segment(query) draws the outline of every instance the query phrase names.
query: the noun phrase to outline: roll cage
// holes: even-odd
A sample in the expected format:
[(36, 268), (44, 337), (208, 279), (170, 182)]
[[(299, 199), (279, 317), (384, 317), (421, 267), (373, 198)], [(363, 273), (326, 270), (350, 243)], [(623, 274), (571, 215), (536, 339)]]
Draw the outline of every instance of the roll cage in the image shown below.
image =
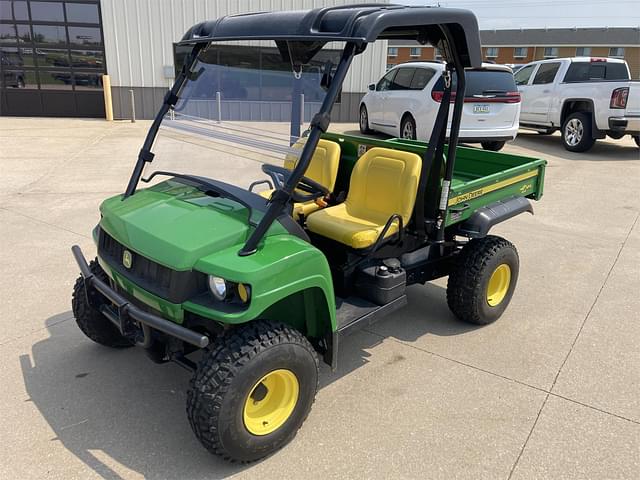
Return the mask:
[[(422, 44), (430, 43), (440, 49), (447, 64), (445, 74), (445, 89), (428, 146), (422, 158), (422, 166), (412, 223), (418, 238), (442, 244), (444, 240), (444, 223), (453, 171), (465, 90), (464, 67), (481, 67), (482, 62), (477, 21), (473, 13), (466, 10), (435, 7), (415, 7), (395, 5), (361, 4), (301, 11), (267, 12), (228, 16), (195, 25), (187, 31), (179, 45), (192, 47), (170, 92), (166, 94), (163, 103), (148, 132), (123, 197), (123, 201), (134, 194), (145, 164), (153, 160), (152, 147), (163, 118), (176, 105), (186, 81), (198, 73), (193, 71), (200, 51), (212, 42), (236, 40), (274, 40), (283, 58), (290, 61), (294, 72), (307, 62), (329, 42), (346, 42), (335, 72), (325, 82), (327, 93), (318, 112), (311, 121), (307, 140), (296, 166), (282, 187), (273, 194), (264, 215), (238, 253), (241, 256), (252, 255), (271, 224), (283, 214), (298, 183), (306, 171), (319, 140), (330, 124), (330, 114), (353, 58), (364, 51), (368, 44), (380, 39), (415, 40)], [(454, 71), (458, 77), (446, 162), (444, 157), (446, 129), (451, 97), (451, 75)]]

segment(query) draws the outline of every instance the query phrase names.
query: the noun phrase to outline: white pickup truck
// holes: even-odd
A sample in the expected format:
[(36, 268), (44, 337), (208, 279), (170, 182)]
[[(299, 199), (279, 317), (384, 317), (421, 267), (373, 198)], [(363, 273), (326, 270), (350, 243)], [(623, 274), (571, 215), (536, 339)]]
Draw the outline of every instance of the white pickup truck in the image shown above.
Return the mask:
[(559, 129), (566, 149), (575, 152), (582, 152), (591, 148), (596, 140), (608, 136), (617, 140), (627, 134), (634, 136), (636, 144), (640, 145), (640, 82), (631, 81), (628, 67), (624, 59), (576, 57), (550, 59), (532, 62), (518, 70), (514, 76), (522, 101), (520, 120), (520, 127), (533, 129), (542, 134), (549, 134)]

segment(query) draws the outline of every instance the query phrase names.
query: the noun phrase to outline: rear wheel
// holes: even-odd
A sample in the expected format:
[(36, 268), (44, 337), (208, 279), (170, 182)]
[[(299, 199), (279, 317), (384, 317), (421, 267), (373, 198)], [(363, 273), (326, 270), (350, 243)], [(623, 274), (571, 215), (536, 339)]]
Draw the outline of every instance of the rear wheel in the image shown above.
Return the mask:
[(400, 131), (401, 135), (401, 138), (413, 140), (417, 140), (416, 129), (416, 124), (414, 118), (409, 114), (405, 114), (401, 122), (401, 127)]
[(486, 142), (481, 142), (482, 147), (484, 150), (493, 151), (500, 151), (504, 146), (506, 142), (504, 141), (484, 141)]
[[(72, 310), (78, 326), (83, 333), (93, 341), (102, 345), (114, 348), (123, 348), (132, 346), (133, 342), (122, 336), (118, 328), (99, 311), (89, 303), (85, 290), (84, 278), (80, 276), (75, 283), (72, 296)], [(100, 266), (97, 260), (91, 260), (89, 267), (94, 276), (106, 283), (110, 280)], [(96, 292), (96, 302), (107, 301), (100, 294)]]
[(510, 302), (516, 285), (519, 271), (519, 260), (517, 252), (513, 244), (500, 237), (494, 236), (489, 236), (479, 239), (473, 239), (462, 249), (449, 276), (447, 288), (447, 299), (449, 307), (456, 317), (465, 322), (483, 325), (491, 323), (500, 317)]
[(373, 131), (369, 128), (368, 113), (366, 106), (363, 103), (360, 108), (360, 112), (359, 123), (360, 132), (364, 134), (370, 133)]
[(589, 114), (581, 112), (576, 112), (569, 115), (566, 119), (562, 127), (562, 137), (565, 148), (570, 151), (575, 152), (583, 152), (589, 150), (596, 141), (592, 136), (592, 129), (591, 118)]
[(237, 328), (220, 338), (211, 350), (204, 355), (192, 380), (187, 399), (187, 413), (194, 433), (206, 449), (231, 461), (249, 462), (257, 460), (279, 449), (292, 440), (309, 413), (318, 388), (318, 362), (316, 353), (306, 338), (299, 332), (283, 324), (261, 321), (256, 321)]

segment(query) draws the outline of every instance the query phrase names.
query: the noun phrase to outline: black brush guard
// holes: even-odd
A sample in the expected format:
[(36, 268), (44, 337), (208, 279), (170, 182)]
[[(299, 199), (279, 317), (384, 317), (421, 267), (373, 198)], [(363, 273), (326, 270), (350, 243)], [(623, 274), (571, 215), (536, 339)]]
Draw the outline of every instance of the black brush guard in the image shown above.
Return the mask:
[(147, 348), (151, 345), (151, 328), (200, 348), (208, 347), (209, 340), (207, 336), (189, 329), (156, 315), (146, 312), (134, 305), (108, 285), (93, 274), (79, 246), (75, 245), (71, 249), (84, 281), (87, 297), (91, 298), (91, 291), (95, 290), (108, 299), (114, 305), (102, 305), (100, 310), (119, 330), (123, 336), (131, 337), (137, 330), (134, 322), (138, 323), (143, 334), (143, 339), (137, 342), (138, 345)]

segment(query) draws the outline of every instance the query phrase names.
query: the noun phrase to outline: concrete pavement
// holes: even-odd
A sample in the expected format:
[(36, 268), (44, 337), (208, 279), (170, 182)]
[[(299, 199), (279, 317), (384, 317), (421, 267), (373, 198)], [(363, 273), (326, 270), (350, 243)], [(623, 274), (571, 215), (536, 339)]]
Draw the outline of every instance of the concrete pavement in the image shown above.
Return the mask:
[[(521, 259), (520, 279), (513, 301), (500, 321), (480, 329), (456, 321), (446, 307), (444, 281), (409, 288), (410, 305), (341, 344), (339, 372), (322, 369), (321, 386), (314, 409), (293, 443), (263, 462), (247, 466), (229, 465), (206, 453), (192, 434), (183, 409), (189, 374), (174, 365), (155, 366), (139, 350), (113, 351), (92, 343), (78, 331), (70, 311), (70, 291), (78, 273), (68, 247), (77, 242), (89, 256), (96, 252), (89, 235), (98, 218), (99, 201), (123, 190), (148, 124), (61, 119), (0, 118), (0, 164), (3, 188), (0, 194), (0, 250), (1, 280), (0, 352), (2, 356), (0, 403), (0, 478), (263, 478), (462, 478), (477, 479), (640, 478), (640, 238), (639, 151), (630, 139), (599, 141), (590, 153), (575, 154), (564, 151), (557, 135), (543, 136), (524, 132), (504, 151), (548, 159), (545, 197), (534, 205), (536, 216), (519, 216), (494, 231), (516, 243)], [(220, 175), (252, 177), (255, 165), (242, 161)], [(196, 146), (168, 147), (174, 164), (185, 160)], [(215, 161), (229, 154), (223, 147)]]

